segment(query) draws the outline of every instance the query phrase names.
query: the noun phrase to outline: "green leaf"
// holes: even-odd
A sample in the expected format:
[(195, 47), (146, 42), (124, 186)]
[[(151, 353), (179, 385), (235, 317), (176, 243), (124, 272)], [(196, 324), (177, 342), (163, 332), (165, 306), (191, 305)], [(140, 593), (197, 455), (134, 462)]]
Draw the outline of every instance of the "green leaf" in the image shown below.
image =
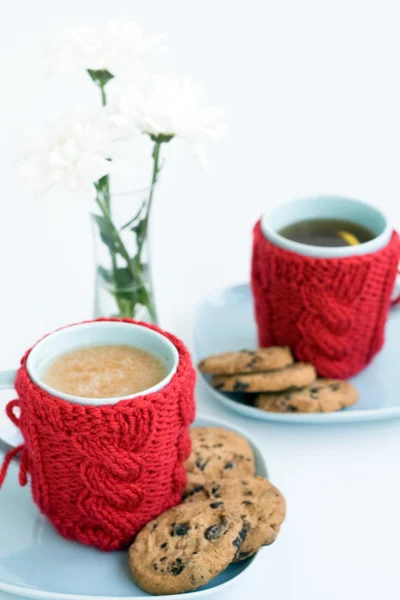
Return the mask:
[(146, 238), (147, 230), (147, 223), (146, 219), (141, 219), (135, 226), (130, 229), (136, 236), (138, 249), (140, 250), (141, 249)]
[(97, 70), (87, 69), (87, 71), (91, 78), (97, 85), (104, 86), (114, 77), (109, 71), (105, 70)]
[(100, 276), (103, 280), (109, 284), (113, 284), (114, 282), (112, 271), (108, 270), (101, 266), (98, 266), (98, 272)]
[(117, 268), (114, 272), (114, 279), (117, 287), (123, 288), (129, 286), (135, 286), (135, 281), (129, 268), (125, 267), (123, 268)]
[[(105, 282), (113, 286), (117, 294), (124, 292), (123, 293), (129, 296), (137, 293), (137, 288), (142, 285), (138, 282), (137, 282), (128, 267), (122, 267), (111, 270), (105, 268), (99, 265), (98, 269), (98, 273)], [(122, 290), (122, 292), (118, 292), (118, 290)]]
[(149, 134), (149, 136), (153, 142), (158, 143), (167, 143), (173, 139), (175, 135), (176, 134), (158, 134), (160, 135)]
[(100, 236), (103, 242), (109, 247), (112, 252), (118, 252), (118, 248), (114, 228), (112, 224), (109, 220), (104, 217), (100, 215), (92, 214), (93, 217), (97, 224), (99, 228)]

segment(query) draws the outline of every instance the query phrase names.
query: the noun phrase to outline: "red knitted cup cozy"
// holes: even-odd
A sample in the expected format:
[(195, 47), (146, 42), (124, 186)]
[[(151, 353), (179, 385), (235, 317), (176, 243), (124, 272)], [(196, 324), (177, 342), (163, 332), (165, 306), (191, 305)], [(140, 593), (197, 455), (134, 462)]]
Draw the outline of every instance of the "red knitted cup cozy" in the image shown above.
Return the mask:
[(389, 309), (400, 256), (400, 244), (398, 234), (394, 232), (388, 245), (375, 253), (344, 258), (316, 258), (300, 255), (275, 246), (265, 239), (259, 221), (254, 229), (251, 281), (260, 346), (288, 345), (293, 351), (297, 359), (313, 363), (321, 376), (347, 378), (361, 371), (381, 348), (384, 342), (384, 331)]
[[(178, 369), (170, 382), (160, 391), (112, 405), (88, 406), (73, 404), (48, 394), (30, 380), (26, 367), (27, 353), (22, 360), (15, 385), (19, 399), (8, 403), (7, 414), (20, 429), (24, 439), (23, 446), (10, 452), (3, 467), (0, 486), (11, 456), (21, 450), (20, 483), (25, 485), (29, 473), (34, 500), (41, 510), (65, 538), (106, 550), (114, 550), (128, 546), (137, 532), (149, 521), (165, 510), (179, 503), (186, 480), (184, 463), (190, 452), (190, 441), (188, 427), (195, 417), (194, 389), (195, 374), (188, 351), (178, 339), (154, 326), (143, 323), (138, 323), (164, 334), (177, 347), (180, 357)], [(13, 408), (20, 406), (20, 418), (15, 417)], [(123, 321), (135, 323), (129, 318)]]

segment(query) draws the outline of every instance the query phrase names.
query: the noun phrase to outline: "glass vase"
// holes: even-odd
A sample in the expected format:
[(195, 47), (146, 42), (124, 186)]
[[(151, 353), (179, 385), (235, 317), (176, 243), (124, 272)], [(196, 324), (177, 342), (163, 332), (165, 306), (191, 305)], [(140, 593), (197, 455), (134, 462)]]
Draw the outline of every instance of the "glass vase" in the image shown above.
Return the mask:
[(157, 319), (152, 282), (148, 235), (150, 213), (145, 191), (124, 193), (109, 193), (107, 180), (100, 180), (97, 186), (96, 209), (92, 215), (95, 250), (96, 274), (94, 308), (95, 317), (127, 317), (151, 323), (157, 323)]

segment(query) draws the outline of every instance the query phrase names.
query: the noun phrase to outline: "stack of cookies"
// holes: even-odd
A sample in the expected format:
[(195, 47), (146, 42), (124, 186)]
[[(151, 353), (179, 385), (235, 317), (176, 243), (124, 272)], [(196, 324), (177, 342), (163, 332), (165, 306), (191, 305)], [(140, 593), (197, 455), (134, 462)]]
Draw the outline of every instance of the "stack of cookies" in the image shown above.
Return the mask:
[(211, 427), (204, 427), (191, 430), (192, 452), (187, 462), (188, 480), (182, 504), (161, 514), (158, 518), (147, 524), (137, 536), (129, 551), (131, 572), (136, 583), (143, 589), (152, 594), (170, 594), (191, 591), (206, 584), (224, 570), (230, 563), (243, 560), (253, 555), (262, 546), (271, 544), (276, 538), (285, 516), (285, 501), (281, 493), (268, 480), (255, 475), (255, 460), (251, 447), (246, 439), (228, 430)]
[(289, 347), (269, 347), (255, 350), (246, 350), (224, 353), (208, 357), (199, 363), (199, 371), (212, 375), (211, 386), (220, 391), (246, 394), (248, 400), (262, 410), (272, 412), (298, 412), (303, 413), (336, 411), (356, 403), (358, 399), (358, 392), (351, 384), (345, 381), (330, 379), (318, 379), (315, 367), (311, 363), (295, 362)]

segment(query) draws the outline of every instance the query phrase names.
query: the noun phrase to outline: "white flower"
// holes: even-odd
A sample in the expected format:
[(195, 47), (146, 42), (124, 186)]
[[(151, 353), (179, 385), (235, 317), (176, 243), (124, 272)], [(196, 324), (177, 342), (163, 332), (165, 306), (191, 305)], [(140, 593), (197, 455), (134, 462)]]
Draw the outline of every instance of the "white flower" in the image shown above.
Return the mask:
[(193, 83), (189, 77), (181, 80), (174, 74), (161, 74), (153, 76), (149, 81), (143, 82), (142, 87), (131, 86), (115, 99), (111, 99), (111, 119), (115, 125), (132, 130), (139, 128), (142, 132), (156, 137), (161, 135), (168, 136), (179, 136), (193, 146), (196, 153), (204, 162), (203, 142), (217, 140), (226, 129), (223, 123), (224, 112), (221, 108), (203, 106), (204, 97), (202, 89)]
[(141, 28), (136, 22), (108, 22), (104, 24), (95, 26), (82, 26), (65, 33), (61, 40), (55, 43), (51, 53), (51, 57), (47, 62), (56, 71), (65, 72), (78, 69), (105, 70), (114, 75), (141, 69), (140, 64), (140, 59), (149, 54), (153, 54), (164, 35), (144, 36)]
[(96, 191), (93, 183), (111, 171), (111, 163), (108, 159), (116, 155), (116, 148), (112, 138), (109, 118), (103, 112), (95, 115), (85, 116), (81, 114), (71, 115), (62, 118), (50, 117), (48, 123), (48, 130), (46, 134), (42, 132), (33, 132), (29, 135), (19, 168), (20, 177), (24, 186), (35, 194), (42, 195), (55, 185), (60, 185), (73, 193), (93, 198)]

